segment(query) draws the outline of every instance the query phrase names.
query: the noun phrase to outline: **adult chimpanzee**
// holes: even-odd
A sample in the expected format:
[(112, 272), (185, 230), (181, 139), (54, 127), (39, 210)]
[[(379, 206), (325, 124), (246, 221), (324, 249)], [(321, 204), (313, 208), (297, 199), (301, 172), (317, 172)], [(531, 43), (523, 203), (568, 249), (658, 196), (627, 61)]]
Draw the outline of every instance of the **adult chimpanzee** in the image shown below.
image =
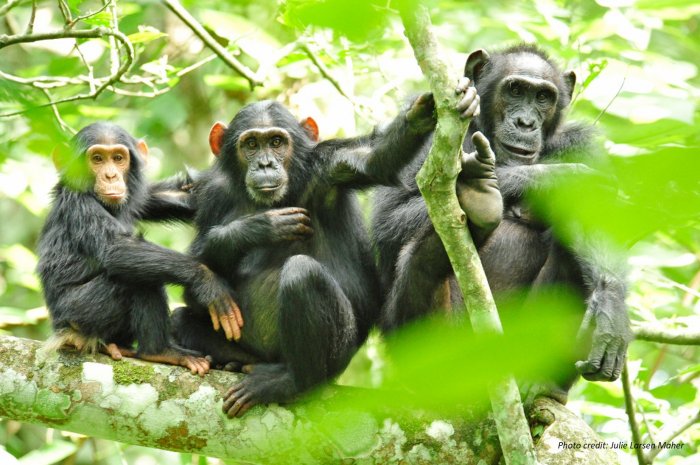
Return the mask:
[(177, 341), (185, 347), (211, 354), (216, 364), (239, 363), (250, 374), (226, 393), (223, 409), (230, 417), (240, 415), (257, 403), (284, 402), (342, 372), (378, 315), (380, 306), (375, 269), (369, 243), (353, 190), (365, 186), (397, 182), (396, 174), (409, 160), (414, 145), (422, 143), (434, 124), (432, 96), (426, 95), (419, 98), (384, 130), (362, 138), (315, 142), (315, 124), (299, 124), (285, 107), (271, 100), (245, 106), (227, 126), (217, 122), (209, 136), (212, 150), (218, 157), (216, 164), (195, 185), (193, 192), (198, 210), (196, 218), (199, 231), (191, 250), (209, 267), (227, 280), (234, 298), (240, 306), (246, 323), (241, 339), (235, 345), (214, 332), (190, 300), (189, 307), (178, 310), (174, 316)]
[[(541, 287), (548, 284), (565, 284), (580, 294), (587, 303), (580, 334), (591, 337), (588, 359), (575, 364), (578, 371), (588, 380), (615, 380), (622, 369), (631, 335), (624, 299), (626, 287), (619, 267), (608, 265), (609, 258), (593, 253), (583, 255), (560, 243), (552, 235), (551, 228), (533, 215), (523, 195), (526, 189), (544, 187), (558, 173), (590, 172), (595, 157), (592, 128), (576, 123), (562, 123), (563, 112), (570, 102), (575, 82), (574, 72), (562, 73), (542, 51), (530, 45), (519, 45), (490, 56), (483, 50), (472, 53), (466, 63), (465, 75), (473, 80), (481, 100), (481, 114), (470, 123), (469, 134), (482, 131), (494, 148), (496, 159), (496, 173), (504, 204), (504, 219), (491, 235), (477, 234), (475, 239), (490, 286), (497, 297), (508, 291)], [(445, 303), (434, 299), (449, 294), (452, 271), (443, 247), (432, 226), (414, 180), (415, 173), (424, 159), (427, 149), (422, 147), (422, 155), (401, 175), (407, 187), (380, 188), (377, 193), (373, 225), (373, 238), (380, 256), (380, 272), (389, 297), (383, 309), (382, 326), (390, 330)], [(474, 149), (468, 137), (463, 145), (466, 152)]]
[[(135, 355), (143, 359), (185, 366), (195, 373), (204, 374), (209, 368), (207, 360), (176, 350), (169, 338), (169, 313), (163, 285), (167, 283), (184, 284), (194, 299), (217, 316), (216, 324), (223, 322), (231, 338), (239, 332), (240, 316), (226, 289), (208, 268), (188, 256), (145, 241), (134, 234), (134, 223), (141, 219), (188, 219), (195, 214), (178, 188), (185, 180), (176, 178), (148, 187), (142, 173), (148, 150), (144, 140), (137, 141), (122, 128), (108, 123), (95, 123), (84, 128), (75, 136), (68, 160), (56, 160), (62, 176), (54, 189), (54, 201), (40, 238), (38, 270), (56, 334), (49, 347), (73, 346), (81, 350), (104, 350), (115, 359)], [(134, 352), (131, 345), (138, 341), (138, 351)]]

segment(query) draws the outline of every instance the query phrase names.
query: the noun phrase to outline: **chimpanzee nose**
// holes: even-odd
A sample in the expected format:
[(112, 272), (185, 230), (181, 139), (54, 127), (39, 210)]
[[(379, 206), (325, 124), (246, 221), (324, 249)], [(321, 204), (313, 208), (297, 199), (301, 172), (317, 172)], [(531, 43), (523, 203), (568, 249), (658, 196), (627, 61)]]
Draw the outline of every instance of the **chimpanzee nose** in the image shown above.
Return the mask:
[(518, 116), (516, 120), (517, 127), (522, 130), (530, 131), (534, 130), (535, 122), (534, 118), (529, 117), (525, 116)]
[(272, 160), (267, 158), (262, 158), (258, 160), (258, 166), (260, 169), (264, 169), (272, 167)]

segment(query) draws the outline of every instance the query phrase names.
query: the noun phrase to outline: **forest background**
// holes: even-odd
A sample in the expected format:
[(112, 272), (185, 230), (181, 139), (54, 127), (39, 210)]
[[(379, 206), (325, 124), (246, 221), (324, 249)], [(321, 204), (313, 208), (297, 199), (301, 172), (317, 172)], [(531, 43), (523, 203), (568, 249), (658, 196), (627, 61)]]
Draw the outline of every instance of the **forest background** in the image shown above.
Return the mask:
[[(160, 179), (189, 167), (205, 169), (212, 161), (206, 135), (214, 121), (228, 121), (245, 103), (275, 98), (301, 119), (310, 115), (318, 122), (322, 138), (362, 134), (394, 116), (405, 99), (427, 88), (391, 1), (182, 1), (182, 6), (205, 31), (210, 44), (168, 6), (172, 1), (49, 1), (9, 0), (0, 5), (0, 245), (0, 333), (45, 340), (51, 330), (35, 271), (37, 237), (50, 204), (50, 191), (58, 176), (50, 158), (54, 147), (82, 127), (98, 119), (107, 119), (146, 139), (152, 151), (148, 168), (149, 179)], [(567, 405), (607, 441), (631, 441), (625, 396), (632, 397), (642, 441), (681, 440), (687, 447), (655, 455), (655, 463), (673, 465), (698, 464), (700, 393), (700, 227), (700, 111), (699, 104), (700, 4), (681, 0), (600, 0), (596, 2), (553, 0), (457, 2), (427, 1), (441, 47), (458, 77), (468, 53), (479, 48), (493, 50), (522, 41), (541, 45), (564, 67), (576, 70), (578, 82), (570, 118), (592, 121), (601, 132), (627, 202), (615, 208), (582, 191), (567, 197), (566, 211), (625, 246), (630, 271), (629, 310), (634, 326), (647, 329), (656, 341), (637, 340), (630, 345), (628, 364), (630, 388), (626, 394), (621, 383), (578, 382)], [(0, 458), (19, 457), (22, 464), (215, 463), (219, 460), (119, 444), (0, 419)], [(374, 333), (338, 383), (375, 388), (383, 384), (386, 361), (383, 338)], [(185, 251), (194, 233), (188, 225), (141, 225), (145, 238), (178, 250)], [(99, 27), (122, 32), (94, 38), (61, 38), (7, 45), (2, 37), (51, 31), (76, 31)], [(695, 333), (686, 344), (666, 344), (664, 333)], [(364, 212), (369, 219), (372, 192), (360, 194)], [(638, 463), (630, 450), (619, 452), (624, 464)], [(169, 289), (173, 308), (181, 299), (180, 288)]]

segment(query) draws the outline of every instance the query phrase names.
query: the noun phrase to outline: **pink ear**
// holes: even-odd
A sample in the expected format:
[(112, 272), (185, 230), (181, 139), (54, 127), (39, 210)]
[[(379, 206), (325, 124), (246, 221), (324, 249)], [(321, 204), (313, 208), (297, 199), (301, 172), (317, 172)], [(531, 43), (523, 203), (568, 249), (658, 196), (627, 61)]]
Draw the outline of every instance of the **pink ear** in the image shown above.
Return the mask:
[(223, 139), (227, 126), (220, 122), (216, 122), (212, 127), (210, 131), (209, 138), (209, 143), (213, 154), (218, 157), (220, 154), (223, 143)]
[(136, 147), (138, 151), (141, 155), (144, 161), (144, 162), (148, 160), (149, 155), (149, 151), (148, 147), (146, 143), (143, 139), (137, 141)]
[(317, 142), (319, 139), (319, 131), (318, 126), (314, 119), (310, 117), (308, 117), (300, 122), (301, 125), (305, 130), (312, 140)]

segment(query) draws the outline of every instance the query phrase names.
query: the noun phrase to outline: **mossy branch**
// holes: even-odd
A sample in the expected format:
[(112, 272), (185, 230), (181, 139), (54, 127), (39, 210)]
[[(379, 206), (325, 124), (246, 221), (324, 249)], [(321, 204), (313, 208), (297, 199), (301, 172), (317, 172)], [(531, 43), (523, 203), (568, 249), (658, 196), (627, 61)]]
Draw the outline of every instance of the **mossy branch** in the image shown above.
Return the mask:
[[(273, 405), (255, 407), (240, 419), (227, 419), (222, 412), (222, 394), (240, 375), (215, 370), (203, 377), (194, 376), (182, 368), (128, 359), (116, 362), (104, 355), (82, 356), (72, 352), (44, 353), (39, 341), (0, 335), (0, 417), (132, 444), (211, 456), (248, 463), (284, 464), (425, 463), (459, 464), (464, 463), (498, 464), (500, 459), (493, 423), (470, 418), (444, 419), (413, 409), (368, 413), (366, 406), (377, 404), (369, 400), (375, 390), (329, 386), (312, 398), (284, 407)], [(548, 400), (537, 400), (533, 422), (547, 424), (537, 447), (538, 456), (543, 463), (565, 463), (569, 465), (598, 465), (615, 463), (605, 451), (565, 451), (555, 446), (560, 442), (596, 442), (600, 440), (584, 422), (560, 405)]]

